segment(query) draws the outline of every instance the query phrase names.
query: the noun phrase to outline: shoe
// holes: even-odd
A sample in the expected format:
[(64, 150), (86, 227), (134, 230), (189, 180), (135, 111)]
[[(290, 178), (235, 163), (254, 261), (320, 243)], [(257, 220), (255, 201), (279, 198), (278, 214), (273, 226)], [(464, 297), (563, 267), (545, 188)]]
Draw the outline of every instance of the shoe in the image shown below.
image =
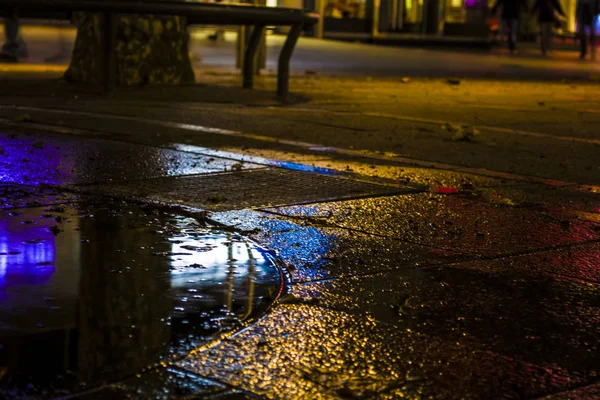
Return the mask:
[(17, 63), (18, 61), (17, 57), (14, 56), (6, 53), (0, 53), (0, 63)]
[(26, 44), (22, 39), (20, 40), (19, 40), (17, 49), (16, 54), (17, 58), (22, 59), (27, 59), (28, 57), (28, 49)]

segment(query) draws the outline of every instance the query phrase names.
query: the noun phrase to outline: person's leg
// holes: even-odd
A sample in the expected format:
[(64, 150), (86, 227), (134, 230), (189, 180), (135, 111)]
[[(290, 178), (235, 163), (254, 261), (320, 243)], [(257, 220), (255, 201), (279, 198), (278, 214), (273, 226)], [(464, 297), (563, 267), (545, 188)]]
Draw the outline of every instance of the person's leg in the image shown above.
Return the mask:
[(26, 58), (28, 54), (26, 45), (19, 34), (19, 22), (16, 10), (14, 10), (9, 17), (4, 17), (5, 41), (0, 54), (2, 61), (17, 61), (17, 58), (21, 57)]
[(544, 22), (545, 23), (540, 23), (541, 35), (541, 47), (542, 55), (546, 55), (550, 48), (550, 46), (552, 35), (552, 23)]
[(503, 21), (504, 24), (506, 37), (508, 46), (512, 54), (513, 50), (514, 52), (515, 44), (513, 40), (513, 26), (512, 21), (514, 20), (508, 20), (508, 19)]
[(500, 22), (500, 31), (502, 36), (502, 40), (506, 40), (510, 48), (510, 27), (509, 20), (502, 19)]
[(591, 56), (592, 60), (596, 61), (596, 55), (595, 34), (595, 17), (594, 17), (591, 22), (589, 29), (590, 29), (590, 48)]
[(515, 51), (517, 43), (518, 35), (518, 19), (511, 19), (509, 22), (510, 29), (509, 46), (511, 53)]
[(581, 59), (585, 59), (587, 52), (587, 40), (586, 25), (583, 20), (579, 20), (578, 23), (578, 34), (580, 42), (580, 57)]
[(14, 59), (15, 62), (17, 58), (18, 42), (18, 20), (14, 14), (13, 16), (4, 18), (5, 42), (2, 48), (1, 54), (7, 59), (10, 58)]

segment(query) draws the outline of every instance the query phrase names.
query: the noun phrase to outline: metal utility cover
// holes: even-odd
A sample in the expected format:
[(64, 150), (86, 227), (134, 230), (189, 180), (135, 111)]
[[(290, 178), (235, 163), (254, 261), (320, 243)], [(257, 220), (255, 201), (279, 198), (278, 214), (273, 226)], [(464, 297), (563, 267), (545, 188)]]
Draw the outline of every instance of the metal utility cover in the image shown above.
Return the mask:
[(393, 187), (352, 180), (345, 177), (302, 172), (280, 169), (263, 169), (237, 172), (142, 180), (118, 184), (87, 185), (80, 187), (87, 191), (115, 196), (142, 198), (170, 203), (181, 203), (210, 210), (221, 211), (237, 209), (298, 204), (401, 193), (410, 190), (403, 187)]

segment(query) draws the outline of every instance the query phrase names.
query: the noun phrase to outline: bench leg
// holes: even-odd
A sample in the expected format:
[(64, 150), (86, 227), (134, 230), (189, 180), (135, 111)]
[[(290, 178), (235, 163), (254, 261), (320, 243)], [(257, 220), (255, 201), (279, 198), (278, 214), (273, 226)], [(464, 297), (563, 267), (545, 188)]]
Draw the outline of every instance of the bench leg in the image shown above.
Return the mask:
[(104, 92), (108, 95), (113, 93), (115, 89), (116, 73), (116, 15), (113, 13), (105, 12), (104, 17)]
[(251, 34), (247, 45), (245, 51), (243, 63), (243, 88), (247, 88), (249, 89), (253, 88), (254, 78), (254, 67), (256, 55), (257, 50), (260, 44), (261, 39), (263, 35), (264, 26), (260, 25), (256, 25), (253, 29)]
[(278, 69), (278, 85), (277, 94), (281, 97), (286, 97), (289, 90), (289, 68), (290, 60), (299, 37), (302, 31), (303, 27), (300, 23), (291, 27), (284, 45), (279, 56)]

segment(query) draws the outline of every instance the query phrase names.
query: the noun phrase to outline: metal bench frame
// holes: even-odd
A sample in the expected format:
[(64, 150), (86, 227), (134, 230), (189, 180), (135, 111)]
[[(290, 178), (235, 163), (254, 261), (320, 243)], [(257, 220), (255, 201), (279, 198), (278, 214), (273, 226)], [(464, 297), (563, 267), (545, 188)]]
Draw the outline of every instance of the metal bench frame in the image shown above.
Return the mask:
[(298, 39), (304, 27), (316, 24), (320, 16), (302, 10), (278, 7), (269, 7), (240, 4), (203, 3), (196, 0), (73, 0), (0, 0), (0, 9), (18, 9), (20, 16), (31, 18), (27, 14), (49, 12), (89, 12), (102, 13), (105, 19), (104, 40), (104, 92), (109, 94), (114, 92), (116, 79), (116, 42), (117, 14), (173, 15), (187, 17), (190, 24), (231, 25), (242, 25), (253, 26), (245, 51), (242, 69), (244, 88), (252, 88), (254, 81), (254, 62), (263, 32), (266, 26), (291, 26), (279, 56), (277, 80), (277, 95), (285, 98), (289, 91), (289, 64)]

